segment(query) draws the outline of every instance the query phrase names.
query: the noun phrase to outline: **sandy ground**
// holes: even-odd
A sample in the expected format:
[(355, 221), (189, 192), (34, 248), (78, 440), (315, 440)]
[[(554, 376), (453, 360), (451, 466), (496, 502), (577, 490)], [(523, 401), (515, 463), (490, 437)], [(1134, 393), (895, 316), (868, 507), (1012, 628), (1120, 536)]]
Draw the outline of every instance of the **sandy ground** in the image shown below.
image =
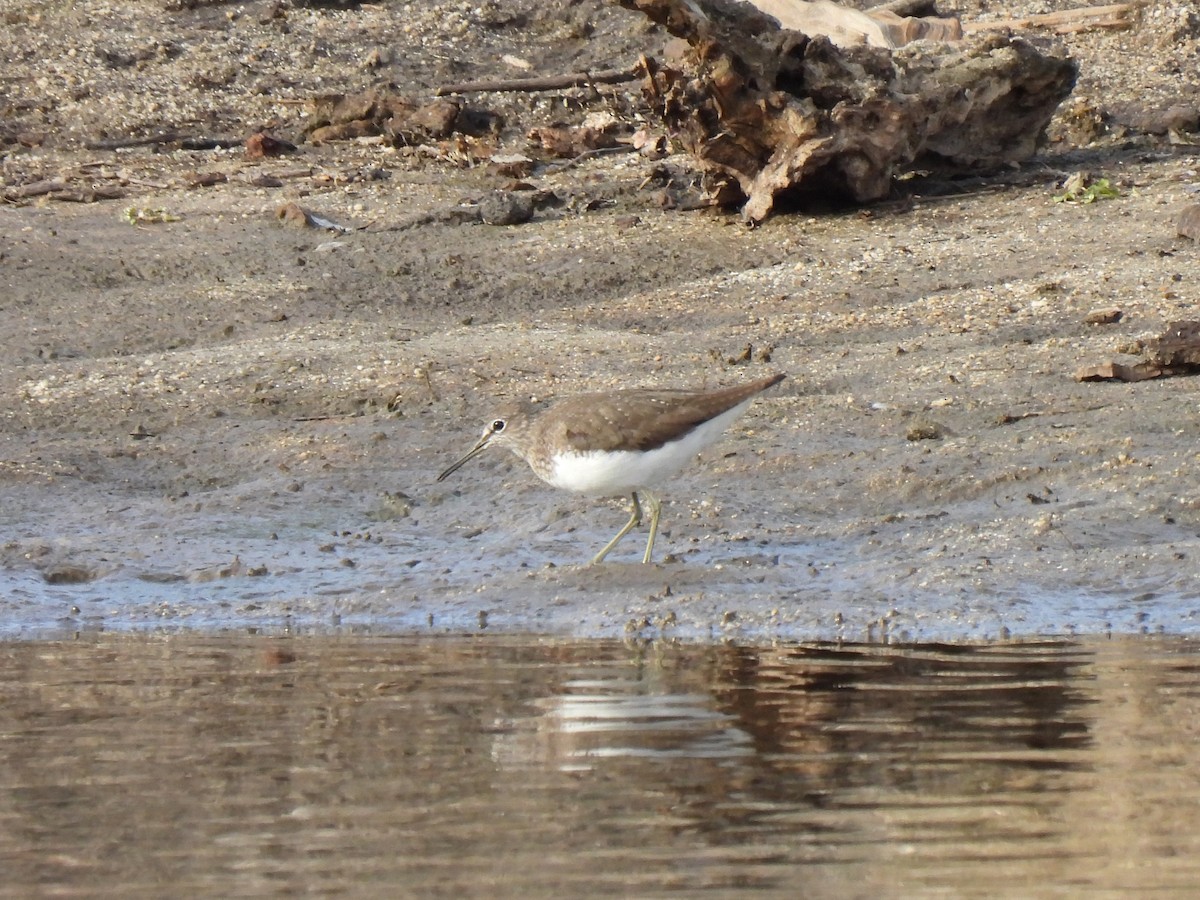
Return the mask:
[[(0, 205), (0, 395), (0, 608), (8, 635), (77, 628), (363, 625), (381, 629), (495, 629), (595, 635), (661, 632), (685, 637), (958, 639), (1069, 632), (1200, 629), (1200, 524), (1195, 379), (1175, 378), (1131, 384), (1075, 382), (1077, 368), (1116, 359), (1173, 320), (1197, 317), (1197, 245), (1175, 235), (1174, 219), (1199, 186), (1197, 134), (1137, 129), (1170, 105), (1196, 108), (1197, 17), (1185, 3), (1150, 2), (1134, 30), (1068, 36), (1081, 81), (1045, 152), (1018, 172), (914, 188), (916, 195), (865, 210), (780, 215), (749, 231), (732, 215), (661, 208), (660, 163), (625, 153), (541, 168), (528, 180), (561, 198), (521, 226), (431, 223), (399, 230), (417, 214), (475, 201), (511, 179), (443, 155), (362, 142), (304, 144), (301, 97), (389, 80), (420, 96), (444, 80), (505, 73), (505, 52), (546, 72), (625, 64), (664, 39), (632, 14), (601, 4), (564, 4), (534, 27), (525, 4), (401, 4), (339, 9), (260, 5), (7, 2), (1, 188), (53, 177), (122, 188), (123, 198), (82, 205), (45, 199)], [(600, 567), (581, 566), (625, 520), (623, 507), (557, 493), (499, 452), (436, 484), (435, 475), (473, 443), (494, 402), (636, 385), (717, 386), (778, 372), (790, 377), (665, 490), (658, 563), (642, 567), (640, 534)], [(593, 97), (580, 90), (482, 100), (507, 116), (502, 147), (521, 150), (529, 126), (637, 104), (634, 85)], [(262, 125), (300, 145), (288, 158), (246, 161), (240, 148), (87, 150), (85, 140), (168, 131), (241, 135)], [(1081, 168), (1110, 179), (1119, 196), (1089, 204), (1055, 202), (1063, 178)], [(274, 213), (291, 200), (355, 231), (284, 228)], [(1088, 325), (1087, 313), (1114, 306), (1125, 313), (1117, 324)], [(1077, 135), (1081, 107), (1107, 126)], [(196, 173), (223, 173), (224, 183), (192, 188)], [(128, 207), (166, 214), (131, 226)], [(1001, 17), (1007, 11), (967, 3), (964, 12)]]

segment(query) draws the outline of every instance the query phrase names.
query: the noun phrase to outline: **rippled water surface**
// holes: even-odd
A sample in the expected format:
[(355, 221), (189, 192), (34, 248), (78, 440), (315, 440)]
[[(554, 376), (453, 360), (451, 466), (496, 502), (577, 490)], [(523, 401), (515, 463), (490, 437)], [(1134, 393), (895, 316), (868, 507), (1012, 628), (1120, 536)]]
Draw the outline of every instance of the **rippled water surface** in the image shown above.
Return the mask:
[(357, 896), (990, 896), (1076, 896), (1094, 890), (1183, 892), (1200, 883), (1200, 656), (1196, 642), (1142, 638), (973, 646), (627, 644), (515, 638), (399, 638), (346, 636), (110, 635), (0, 645), (0, 893), (6, 896), (258, 896), (305, 893)]

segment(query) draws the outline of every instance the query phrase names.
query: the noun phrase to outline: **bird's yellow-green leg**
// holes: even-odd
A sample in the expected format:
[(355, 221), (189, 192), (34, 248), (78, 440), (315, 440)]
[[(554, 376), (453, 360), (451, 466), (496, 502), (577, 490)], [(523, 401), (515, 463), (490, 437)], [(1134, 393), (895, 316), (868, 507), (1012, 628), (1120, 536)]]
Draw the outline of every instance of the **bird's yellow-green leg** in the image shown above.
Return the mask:
[(661, 502), (654, 496), (648, 492), (643, 492), (643, 497), (649, 506), (650, 514), (649, 536), (643, 560), (643, 564), (649, 564), (654, 546), (658, 528), (661, 509)]
[(628, 534), (632, 529), (640, 524), (642, 516), (642, 512), (637, 493), (633, 492), (631, 496), (632, 508), (631, 517), (625, 525), (591, 561), (592, 565), (600, 563), (622, 538)]

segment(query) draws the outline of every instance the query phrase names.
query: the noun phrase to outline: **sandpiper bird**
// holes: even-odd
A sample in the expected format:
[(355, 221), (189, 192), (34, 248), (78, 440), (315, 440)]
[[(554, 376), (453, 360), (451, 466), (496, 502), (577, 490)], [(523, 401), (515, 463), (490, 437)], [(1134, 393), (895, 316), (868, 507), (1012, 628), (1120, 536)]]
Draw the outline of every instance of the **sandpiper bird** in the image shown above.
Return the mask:
[(705, 391), (658, 389), (631, 389), (580, 395), (562, 400), (539, 412), (525, 406), (490, 419), (474, 448), (438, 476), (440, 482), (490, 445), (504, 447), (525, 460), (540, 479), (554, 486), (590, 496), (630, 496), (631, 518), (592, 560), (599, 564), (626, 534), (641, 523), (643, 498), (650, 511), (649, 535), (642, 563), (650, 562), (659, 523), (661, 502), (647, 490), (677, 471), (746, 411), (756, 396), (785, 378), (783, 373), (734, 387)]

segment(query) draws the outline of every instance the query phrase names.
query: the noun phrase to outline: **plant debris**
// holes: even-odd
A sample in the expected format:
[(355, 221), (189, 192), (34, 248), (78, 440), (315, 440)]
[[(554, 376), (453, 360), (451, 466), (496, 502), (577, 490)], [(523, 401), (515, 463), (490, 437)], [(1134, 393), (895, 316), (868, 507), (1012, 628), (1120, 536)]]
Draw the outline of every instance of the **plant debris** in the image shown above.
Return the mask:
[(1179, 375), (1191, 375), (1200, 373), (1200, 321), (1179, 321), (1170, 323), (1164, 333), (1145, 343), (1146, 359), (1141, 362), (1129, 365), (1113, 362), (1085, 367), (1075, 372), (1076, 381), (1116, 381), (1133, 382)]
[(1119, 191), (1113, 186), (1108, 178), (1093, 179), (1089, 173), (1083, 172), (1076, 172), (1067, 178), (1063, 185), (1063, 191), (1052, 199), (1057, 203), (1067, 202), (1089, 204), (1102, 199), (1110, 199), (1119, 196)]

